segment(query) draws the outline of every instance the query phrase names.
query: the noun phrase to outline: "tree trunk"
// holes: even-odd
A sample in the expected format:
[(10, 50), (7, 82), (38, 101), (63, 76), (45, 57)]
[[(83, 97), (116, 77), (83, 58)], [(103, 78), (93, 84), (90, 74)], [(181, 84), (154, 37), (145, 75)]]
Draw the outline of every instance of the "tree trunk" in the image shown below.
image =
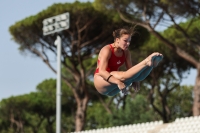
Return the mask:
[(197, 68), (197, 72), (196, 81), (193, 92), (194, 97), (193, 104), (193, 116), (197, 116), (200, 115), (200, 63), (199, 63)]
[[(23, 122), (19, 119), (19, 121), (15, 120), (15, 116), (14, 116), (13, 110), (11, 111), (11, 114), (10, 114), (10, 122), (11, 122), (11, 126), (10, 127), (17, 132), (16, 133), (24, 133), (24, 131), (23, 131)], [(16, 129), (14, 128), (16, 126)], [(14, 124), (16, 124), (14, 125)], [(19, 118), (20, 118), (20, 117)]]
[(161, 98), (162, 100), (161, 99), (162, 105), (162, 110), (163, 114), (162, 112), (163, 115), (162, 116), (164, 123), (168, 123), (170, 120), (170, 112), (167, 102), (167, 98), (168, 96), (167, 95), (163, 95), (163, 98)]
[(84, 129), (84, 125), (86, 116), (87, 102), (88, 104), (89, 97), (90, 96), (86, 95), (82, 98), (79, 97), (77, 101), (77, 107), (75, 119), (75, 130), (76, 132), (80, 131)]

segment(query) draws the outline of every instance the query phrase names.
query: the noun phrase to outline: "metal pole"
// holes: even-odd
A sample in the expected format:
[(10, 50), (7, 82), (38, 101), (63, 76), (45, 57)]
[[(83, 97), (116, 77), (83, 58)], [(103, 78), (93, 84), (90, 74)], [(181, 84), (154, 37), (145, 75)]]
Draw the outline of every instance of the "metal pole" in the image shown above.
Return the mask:
[[(54, 43), (56, 46), (57, 44), (57, 77), (56, 94), (56, 133), (61, 133), (61, 47), (62, 41), (60, 36), (58, 35), (57, 34), (57, 38)], [(69, 12), (52, 17), (48, 18), (43, 20), (43, 35), (47, 35), (52, 34), (56, 32), (59, 32), (63, 30), (69, 29)], [(54, 20), (56, 21), (53, 21)]]
[(56, 133), (61, 133), (61, 43), (62, 45), (61, 39), (59, 35), (57, 35), (57, 38), (55, 42), (55, 45), (57, 45), (57, 75), (56, 94), (57, 94), (56, 97)]

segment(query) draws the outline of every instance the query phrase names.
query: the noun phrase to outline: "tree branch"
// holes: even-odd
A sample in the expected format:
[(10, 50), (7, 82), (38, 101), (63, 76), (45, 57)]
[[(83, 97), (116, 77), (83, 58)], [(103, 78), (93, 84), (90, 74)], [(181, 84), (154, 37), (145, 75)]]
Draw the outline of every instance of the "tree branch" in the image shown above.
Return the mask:
[[(45, 40), (41, 38), (39, 40), (40, 44), (44, 46), (48, 49), (50, 49), (55, 55), (56, 53), (56, 51), (51, 47), (50, 46)], [(49, 46), (46, 45), (48, 44)]]
[(95, 37), (91, 40), (83, 43), (81, 44), (81, 48), (85, 47), (86, 45), (90, 44), (99, 39), (103, 36), (101, 35), (104, 35), (104, 31), (102, 31), (101, 34)]
[(78, 32), (82, 32), (83, 30), (87, 29), (87, 27), (91, 25), (94, 21), (96, 18), (94, 18), (90, 19), (86, 24), (85, 23), (83, 27), (78, 30)]
[(192, 64), (196, 67), (198, 66), (198, 61), (190, 55), (183, 50), (178, 47), (172, 43), (167, 39), (165, 38), (152, 28), (149, 23), (144, 23), (134, 20), (130, 20), (124, 17), (124, 15), (118, 10), (117, 10), (119, 14), (121, 19), (126, 22), (129, 23), (134, 23), (145, 28), (155, 36), (162, 42), (168, 46), (169, 48), (174, 50), (178, 55), (186, 60)]
[(163, 10), (159, 17), (155, 24), (154, 23), (153, 29), (155, 29), (155, 28), (159, 23), (164, 14), (164, 12)]
[[(174, 24), (175, 28), (179, 31), (186, 37), (187, 41), (194, 45), (198, 45), (199, 43), (194, 41), (190, 39), (190, 37), (187, 33), (181, 26), (176, 23), (173, 17), (170, 13), (167, 12), (167, 13), (171, 20)], [(188, 28), (188, 27), (187, 26), (187, 28)]]
[(29, 46), (29, 48), (27, 48), (41, 58), (48, 67), (55, 73), (58, 73), (56, 71), (52, 66), (47, 59), (45, 59), (41, 53), (37, 50), (36, 49)]
[(150, 26), (146, 26), (148, 25), (144, 23), (143, 22), (134, 20), (130, 20), (126, 18), (125, 17), (120, 11), (121, 10), (117, 10), (119, 14), (121, 19), (126, 22), (129, 23), (138, 25), (145, 28), (150, 31), (152, 30), (148, 27)]
[(145, 21), (147, 21), (146, 10), (146, 6), (148, 5), (146, 5), (148, 0), (145, 0), (145, 3), (143, 5), (143, 10), (142, 14), (144, 18)]
[[(112, 112), (109, 107), (110, 103), (109, 101), (109, 104), (107, 104), (103, 101), (102, 97), (98, 94), (97, 95), (98, 97), (103, 106), (109, 114), (112, 114)], [(110, 101), (113, 100), (113, 97), (112, 97)]]
[(154, 104), (154, 100), (153, 96), (154, 92), (154, 88), (153, 87), (150, 91), (149, 97), (150, 101), (151, 104), (154, 110), (161, 116), (163, 116), (163, 114)]

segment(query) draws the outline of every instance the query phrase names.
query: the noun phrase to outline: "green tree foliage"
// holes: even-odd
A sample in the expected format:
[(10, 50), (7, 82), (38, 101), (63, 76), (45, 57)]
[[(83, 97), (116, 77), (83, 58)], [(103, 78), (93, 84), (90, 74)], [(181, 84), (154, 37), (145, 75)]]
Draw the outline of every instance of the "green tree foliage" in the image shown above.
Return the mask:
[(161, 119), (159, 118), (161, 117), (154, 115), (156, 114), (148, 103), (146, 97), (140, 94), (139, 94), (132, 98), (131, 96), (127, 97), (125, 102), (126, 102), (125, 108), (120, 108), (118, 111), (117, 109), (113, 118), (113, 124), (116, 126), (122, 125), (135, 124), (140, 123), (153, 121)]
[[(119, 14), (121, 19), (126, 22), (133, 24), (133, 23), (141, 26), (148, 30), (148, 31), (162, 42), (162, 45), (165, 45), (184, 60), (189, 63), (197, 69), (197, 75), (200, 75), (200, 68), (198, 67), (200, 63), (199, 60), (199, 40), (200, 42), (199, 33), (199, 25), (197, 24), (199, 19), (200, 9), (199, 11), (200, 5), (200, 0), (188, 0), (182, 1), (176, 0), (172, 1), (160, 0), (162, 1), (152, 0), (147, 1), (141, 0), (100, 0), (95, 0), (94, 5), (99, 11), (103, 11), (108, 10), (105, 12), (116, 10)], [(200, 85), (200, 76), (197, 76), (195, 85), (193, 90), (194, 92), (193, 115), (200, 115), (200, 90), (198, 89)], [(168, 28), (173, 26), (174, 30), (172, 35), (172, 31), (171, 29), (170, 38), (163, 36), (159, 31), (159, 26)], [(180, 20), (188, 20), (187, 24), (180, 23)], [(176, 35), (179, 39), (175, 38)]]
[[(96, 59), (94, 57), (105, 44), (112, 43), (113, 41), (112, 33), (114, 29), (123, 27), (124, 25), (127, 26), (127, 24), (121, 20), (116, 12), (104, 13), (100, 12), (93, 7), (91, 3), (87, 2), (87, 3), (74, 2), (76, 3), (56, 4), (53, 5), (33, 16), (28, 17), (12, 25), (9, 29), (14, 41), (19, 44), (19, 49), (23, 52), (25, 52), (33, 54), (37, 57), (41, 58), (44, 62), (52, 71), (56, 73), (56, 71), (51, 63), (51, 57), (53, 56), (49, 56), (49, 52), (50, 53), (56, 56), (56, 46), (54, 45), (54, 41), (56, 37), (56, 34), (45, 36), (43, 36), (42, 31), (42, 21), (47, 18), (66, 12), (70, 12), (70, 28), (59, 33), (62, 39), (62, 56), (61, 60), (62, 64), (62, 78), (64, 83), (71, 89), (75, 99), (77, 107), (76, 108), (75, 122), (76, 126), (76, 131), (82, 130), (84, 126), (85, 116), (87, 105), (89, 98), (99, 98), (94, 96), (99, 95), (90, 81), (95, 69), (96, 65)], [(148, 33), (142, 28), (138, 29), (146, 33)]]
[[(196, 19), (190, 19), (186, 22), (178, 24), (182, 27), (186, 30), (187, 30), (188, 37), (190, 38), (191, 42), (189, 43), (187, 43), (188, 38), (186, 38), (183, 33), (172, 26), (165, 30), (164, 31), (162, 35), (166, 38), (170, 38), (170, 41), (174, 42), (176, 45), (182, 49), (183, 49), (188, 52), (187, 53), (191, 55), (197, 60), (199, 60), (199, 50), (198, 46), (193, 45), (194, 42), (198, 40), (200, 35), (200, 31), (199, 18), (194, 18)], [(196, 67), (193, 64), (191, 65), (194, 67)]]
[(5, 112), (2, 114), (1, 114), (4, 121), (6, 121), (8, 125), (1, 129), (1, 130), (17, 132), (18, 133), (32, 130), (31, 132), (35, 133), (39, 131), (41, 125), (44, 120), (54, 114), (55, 113), (54, 109), (53, 112), (49, 107), (48, 110), (46, 106), (46, 109), (44, 105), (46, 102), (46, 98), (45, 101), (42, 101), (43, 97), (39, 94), (35, 93), (30, 93), (32, 94), (18, 96), (14, 97), (11, 97), (7, 99), (2, 100), (1, 103), (1, 112)]
[(194, 86), (179, 86), (181, 87), (177, 87), (175, 91), (174, 89), (173, 91), (169, 96), (169, 106), (173, 108), (171, 108), (172, 119), (175, 120), (177, 118), (181, 117), (185, 117), (192, 116), (192, 111), (193, 99), (193, 95), (191, 91), (193, 87)]
[[(44, 81), (37, 86), (37, 92), (32, 92), (28, 94), (12, 97), (2, 100), (0, 104), (1, 106), (0, 111), (1, 109), (1, 121), (0, 125), (1, 127), (0, 132), (6, 132), (25, 133), (27, 132), (32, 133), (54, 133), (55, 131), (55, 125), (56, 103), (56, 80), (52, 79), (49, 79)], [(62, 130), (64, 132), (69, 132), (74, 131), (74, 123), (73, 119), (75, 107), (75, 103), (74, 98), (70, 89), (64, 84), (62, 84), (63, 95), (62, 100), (62, 125), (63, 123)], [(67, 127), (65, 123), (69, 123), (67, 125)]]
[[(87, 104), (89, 99), (90, 91), (95, 89), (88, 81), (88, 75), (92, 75), (94, 71), (90, 66), (96, 67), (96, 62), (87, 60), (93, 57), (93, 55), (97, 53), (102, 46), (112, 41), (112, 32), (115, 28), (124, 24), (121, 20), (113, 22), (111, 17), (100, 12), (94, 9), (91, 3), (87, 2), (87, 3), (74, 2), (76, 3), (55, 4), (33, 16), (28, 17), (12, 25), (9, 29), (14, 41), (19, 44), (19, 49), (23, 52), (25, 52), (33, 54), (37, 57), (41, 58), (44, 62), (52, 71), (56, 73), (56, 71), (51, 63), (51, 57), (53, 56), (49, 56), (49, 52), (50, 53), (56, 56), (56, 46), (54, 45), (54, 41), (56, 37), (56, 34), (53, 35), (43, 36), (42, 31), (42, 21), (47, 18), (63, 13), (68, 12), (70, 13), (70, 28), (66, 30), (59, 33), (62, 39), (62, 56), (61, 60), (64, 73), (62, 74), (62, 78), (64, 82), (72, 91), (77, 104), (76, 111), (75, 121), (76, 127), (76, 131), (82, 130), (84, 126), (85, 117), (85, 113), (87, 108)], [(112, 14), (113, 16), (116, 14)]]
[[(67, 132), (74, 131), (74, 119), (73, 119), (75, 115), (74, 113), (76, 109), (76, 105), (73, 94), (70, 88), (63, 82), (61, 84), (62, 97), (61, 100), (61, 109), (62, 114), (61, 118), (62, 130), (63, 132)], [(45, 104), (45, 108), (48, 105), (53, 107), (53, 109), (55, 112), (56, 106), (56, 80), (54, 79), (43, 80), (40, 84), (38, 84), (36, 88), (37, 90), (37, 92), (41, 93), (45, 96), (42, 97), (45, 99), (47, 99), (48, 103)], [(55, 113), (54, 113), (53, 118), (53, 122), (52, 124), (46, 123), (49, 127), (46, 128), (47, 131), (48, 132), (47, 128), (48, 129), (54, 129), (50, 132), (55, 132)], [(67, 122), (67, 127), (66, 125)]]
[[(99, 102), (95, 102), (90, 105), (89, 106), (87, 112), (87, 120), (86, 129), (93, 129), (102, 128), (125, 125), (140, 123), (144, 122), (148, 122), (153, 121), (161, 119), (160, 118), (153, 110), (149, 105), (145, 96), (139, 94), (133, 97), (130, 95), (129, 95), (124, 99), (126, 103), (124, 107), (123, 104), (123, 103), (118, 106), (118, 101), (116, 104), (116, 99), (112, 101), (110, 107), (112, 111), (112, 113), (107, 112)], [(101, 116), (103, 117), (98, 117)]]
[[(184, 76), (185, 72), (187, 72), (191, 67), (192, 66), (186, 62), (188, 61), (183, 61), (180, 57), (176, 55), (177, 54), (172, 52), (164, 45), (160, 45), (161, 42), (153, 36), (150, 36), (150, 38), (143, 47), (140, 47), (140, 51), (144, 51), (141, 53), (148, 55), (147, 53), (151, 51), (151, 52), (156, 51), (163, 53), (164, 57), (162, 61), (159, 65), (159, 66), (154, 69), (148, 77), (143, 83), (142, 86), (147, 90), (143, 92), (143, 94), (148, 96), (149, 102), (153, 108), (155, 112), (157, 112), (163, 120), (165, 122), (169, 122), (175, 120), (175, 118), (179, 116), (177, 112), (173, 112), (173, 108), (170, 104), (170, 100), (168, 99), (171, 99), (175, 101), (176, 97), (171, 97), (173, 91), (177, 91)], [(185, 109), (184, 113), (190, 115), (191, 107), (189, 103), (187, 110), (187, 112)], [(188, 94), (188, 98), (192, 96), (188, 92), (187, 94), (183, 93), (186, 95)], [(184, 117), (186, 115), (181, 114), (181, 117)], [(141, 57), (141, 54), (137, 55)]]
[(111, 114), (105, 109), (101, 103), (97, 101), (98, 102), (93, 102), (93, 103), (88, 105), (87, 114), (87, 116), (85, 128), (87, 130), (92, 129), (103, 128), (107, 127), (112, 126), (111, 119), (112, 121), (112, 115), (114, 114)]
[[(130, 49), (133, 50), (133, 63), (135, 64), (146, 57), (147, 55), (155, 50), (158, 50), (164, 53), (165, 59), (157, 70), (151, 74), (151, 78), (144, 82), (142, 88), (145, 88), (149, 91), (141, 91), (142, 94), (149, 95), (152, 108), (148, 104), (144, 96), (138, 95), (135, 99), (118, 96), (112, 98), (108, 98), (100, 95), (96, 92), (93, 85), (90, 81), (96, 64), (96, 59), (95, 55), (103, 45), (113, 41), (112, 36), (112, 30), (122, 26), (126, 24), (121, 21), (119, 15), (114, 11), (109, 13), (105, 10), (103, 13), (94, 9), (90, 3), (82, 3), (76, 2), (72, 4), (68, 3), (64, 4), (55, 4), (46, 9), (34, 16), (31, 16), (18, 22), (9, 28), (14, 40), (20, 45), (21, 51), (33, 54), (42, 59), (49, 68), (56, 73), (56, 70), (52, 67), (48, 53), (51, 52), (56, 56), (56, 47), (54, 46), (54, 42), (56, 35), (42, 36), (42, 20), (46, 18), (66, 12), (70, 12), (70, 29), (64, 31), (59, 33), (63, 41), (62, 48), (62, 74), (63, 84), (67, 86), (62, 93), (63, 93), (62, 106), (63, 111), (62, 118), (63, 120), (62, 131), (66, 132), (74, 130), (73, 123), (76, 125), (75, 130), (80, 132), (84, 127), (84, 123), (86, 123), (85, 128), (88, 129), (93, 128), (106, 127), (114, 125), (123, 124), (142, 122), (158, 119), (171, 115), (166, 113), (162, 114), (166, 106), (174, 106), (175, 104), (168, 101), (166, 104), (159, 103), (159, 99), (162, 93), (168, 91), (164, 98), (168, 99), (172, 91), (168, 90), (174, 90), (176, 89), (166, 88), (170, 85), (178, 87), (180, 81), (175, 76), (173, 72), (176, 67), (181, 67), (176, 71), (181, 72), (187, 70), (191, 66), (187, 65), (181, 65), (184, 64), (175, 54), (169, 51), (166, 51), (166, 47), (158, 45), (160, 42), (156, 39), (151, 37), (147, 31), (148, 29), (137, 27), (139, 31), (132, 39), (133, 45), (131, 44)], [(51, 80), (47, 80), (44, 84), (40, 84), (36, 87), (38, 92), (42, 93), (43, 95), (33, 94), (32, 98), (30, 111), (35, 111), (40, 110), (39, 114), (42, 116), (48, 113), (48, 117), (43, 120), (41, 131), (48, 132), (54, 131), (55, 123), (55, 116), (52, 115), (55, 110), (55, 92), (55, 81)], [(152, 107), (155, 111), (157, 108), (157, 113), (162, 112), (159, 116), (153, 117)], [(88, 100), (93, 100), (99, 98), (99, 102), (90, 101), (88, 104)], [(168, 83), (168, 80), (174, 80), (178, 82)], [(188, 109), (184, 109), (183, 114), (187, 114)], [(28, 114), (29, 118), (36, 117), (33, 115)], [(171, 118), (165, 120), (170, 121), (175, 117), (171, 116)], [(2, 121), (1, 124), (11, 124)], [(151, 45), (143, 45), (143, 43), (148, 43)], [(150, 111), (142, 113), (145, 109)], [(160, 86), (164, 86), (164, 90), (161, 89)], [(54, 88), (54, 89), (47, 90), (46, 88)], [(130, 113), (136, 110), (133, 115)], [(180, 66), (175, 63), (180, 62)], [(123, 112), (127, 112), (124, 116)], [(76, 120), (72, 120), (73, 116)], [(149, 37), (150, 40), (145, 39)], [(161, 84), (161, 82), (165, 83), (167, 84)], [(98, 117), (103, 115), (105, 117)], [(88, 107), (88, 111), (86, 112), (87, 107)], [(135, 18), (140, 16), (134, 16)], [(139, 49), (142, 52), (138, 52)], [(36, 99), (33, 97), (39, 97)], [(33, 127), (37, 126), (33, 124)], [(130, 94), (132, 97), (133, 93)]]
[[(158, 114), (160, 118), (162, 118), (164, 122), (168, 122), (172, 121), (177, 117), (183, 117), (187, 115), (191, 115), (191, 104), (186, 105), (187, 109), (188, 110), (184, 110), (179, 116), (177, 112), (173, 112), (173, 107), (169, 104), (169, 99), (171, 99), (171, 95), (172, 91), (176, 91), (180, 86), (180, 84), (186, 72), (189, 71), (192, 66), (187, 61), (183, 60), (164, 45), (155, 37), (151, 35), (146, 40), (144, 44), (140, 45), (137, 49), (133, 49), (131, 53), (134, 64), (138, 63), (151, 53), (155, 51), (161, 52), (164, 56), (164, 57), (162, 61), (157, 68), (154, 69), (149, 76), (145, 80), (141, 82), (141, 89), (143, 89), (139, 92), (144, 95), (148, 96), (149, 102), (153, 108), (154, 111)], [(170, 28), (163, 32), (163, 36), (167, 36), (169, 32), (170, 31), (174, 28)], [(184, 92), (185, 95), (189, 94), (187, 96), (192, 98), (190, 93), (185, 94)], [(173, 96), (172, 100), (176, 101), (174, 97)], [(132, 89), (131, 92), (133, 93)]]

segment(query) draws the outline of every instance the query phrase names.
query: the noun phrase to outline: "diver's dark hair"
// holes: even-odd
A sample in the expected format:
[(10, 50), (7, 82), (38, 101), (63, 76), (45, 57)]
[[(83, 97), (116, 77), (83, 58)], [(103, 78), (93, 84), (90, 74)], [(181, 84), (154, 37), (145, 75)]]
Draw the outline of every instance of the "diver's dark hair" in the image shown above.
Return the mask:
[(113, 31), (113, 36), (115, 41), (117, 39), (115, 38), (120, 38), (122, 35), (127, 34), (133, 36), (135, 32), (135, 27), (130, 28), (128, 27), (122, 27), (124, 28), (120, 28)]

